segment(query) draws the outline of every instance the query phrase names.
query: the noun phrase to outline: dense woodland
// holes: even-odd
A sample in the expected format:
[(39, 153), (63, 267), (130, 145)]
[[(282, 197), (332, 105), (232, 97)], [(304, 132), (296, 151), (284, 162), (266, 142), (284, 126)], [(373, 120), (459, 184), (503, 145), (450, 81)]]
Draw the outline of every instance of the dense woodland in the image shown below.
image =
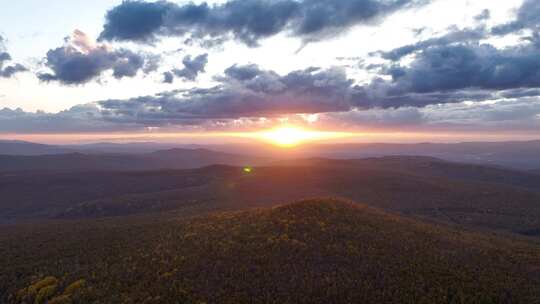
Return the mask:
[(9, 303), (357, 303), (535, 303), (540, 297), (540, 258), (538, 246), (524, 241), (512, 241), (507, 238), (422, 223), (357, 204), (327, 199), (303, 201), (277, 207), (186, 218), (175, 216), (139, 216), (117, 219), (70, 221), (45, 224), (36, 223), (6, 230), (0, 239), (2, 273), (0, 279), (3, 300)]

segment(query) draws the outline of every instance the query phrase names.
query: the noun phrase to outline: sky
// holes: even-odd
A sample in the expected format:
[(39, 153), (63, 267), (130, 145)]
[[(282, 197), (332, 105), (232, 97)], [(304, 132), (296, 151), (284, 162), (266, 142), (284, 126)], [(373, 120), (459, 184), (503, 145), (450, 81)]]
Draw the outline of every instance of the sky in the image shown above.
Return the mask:
[(253, 132), (285, 126), (297, 126), (304, 129), (355, 134), (358, 141), (479, 141), (540, 139), (540, 1), (430, 0), (235, 0), (207, 1), (104, 1), (53, 0), (49, 1), (21, 0), (3, 6), (0, 12), (0, 138), (24, 139), (42, 141), (99, 141), (104, 138), (124, 139), (181, 138), (215, 137), (217, 141), (224, 141), (228, 134)]

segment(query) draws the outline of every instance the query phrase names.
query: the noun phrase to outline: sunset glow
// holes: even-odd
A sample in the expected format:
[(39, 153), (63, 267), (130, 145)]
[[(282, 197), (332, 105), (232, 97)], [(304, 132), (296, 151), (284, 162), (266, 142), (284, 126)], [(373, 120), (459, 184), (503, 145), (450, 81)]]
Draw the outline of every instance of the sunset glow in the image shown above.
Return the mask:
[(308, 130), (292, 126), (288, 126), (284, 127), (281, 127), (274, 129), (257, 133), (255, 135), (263, 140), (282, 147), (293, 147), (307, 142), (340, 138), (350, 136), (350, 134), (342, 132), (334, 132), (316, 131)]

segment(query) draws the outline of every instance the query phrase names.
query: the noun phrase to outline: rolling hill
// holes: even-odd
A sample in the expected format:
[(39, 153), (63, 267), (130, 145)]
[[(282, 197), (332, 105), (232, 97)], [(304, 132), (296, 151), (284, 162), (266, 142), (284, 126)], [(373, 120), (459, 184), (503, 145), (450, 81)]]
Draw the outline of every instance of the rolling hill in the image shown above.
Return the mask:
[(534, 303), (540, 297), (540, 260), (538, 244), (528, 243), (436, 225), (422, 223), (362, 205), (327, 199), (319, 199), (298, 202), (273, 208), (215, 214), (188, 218), (168, 214), (83, 221), (61, 221), (4, 226), (0, 238), (0, 300), (6, 303), (41, 303), (50, 298), (50, 303), (369, 303)]
[(241, 167), (225, 166), (212, 166), (199, 169), (137, 172), (84, 172), (8, 173), (0, 175), (0, 221), (11, 222), (32, 219), (61, 218), (94, 218), (169, 211), (173, 210), (180, 212), (231, 210), (270, 206), (293, 200), (315, 197), (340, 197), (363, 202), (369, 205), (406, 215), (480, 229), (536, 236), (540, 226), (540, 176), (524, 172), (447, 162), (431, 158), (388, 157), (360, 160), (338, 160), (316, 159), (275, 163), (270, 166), (256, 167), (250, 172), (244, 172)]

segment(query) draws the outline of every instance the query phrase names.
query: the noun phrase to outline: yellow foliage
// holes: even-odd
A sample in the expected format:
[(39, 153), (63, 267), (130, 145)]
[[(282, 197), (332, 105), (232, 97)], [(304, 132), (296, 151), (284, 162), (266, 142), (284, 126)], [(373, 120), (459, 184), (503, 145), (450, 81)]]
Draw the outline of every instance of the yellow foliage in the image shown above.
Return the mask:
[(41, 288), (38, 293), (35, 299), (34, 303), (36, 304), (40, 304), (45, 303), (45, 301), (49, 298), (53, 296), (57, 288), (57, 285), (55, 284), (53, 285), (51, 285)]
[(35, 283), (28, 288), (28, 291), (31, 293), (35, 293), (39, 292), (42, 288), (53, 285), (57, 285), (58, 284), (58, 280), (54, 277), (53, 276), (49, 276)]
[(28, 288), (23, 288), (25, 289), (21, 289), (17, 292), (16, 297), (19, 300), (21, 300), (28, 296), (29, 292), (28, 294)]
[(66, 288), (64, 292), (64, 295), (70, 295), (76, 292), (81, 289), (85, 286), (86, 282), (83, 278), (72, 283), (68, 286)]
[(48, 301), (47, 304), (71, 304), (72, 302), (71, 297), (68, 295), (59, 295), (61, 296), (57, 296)]

